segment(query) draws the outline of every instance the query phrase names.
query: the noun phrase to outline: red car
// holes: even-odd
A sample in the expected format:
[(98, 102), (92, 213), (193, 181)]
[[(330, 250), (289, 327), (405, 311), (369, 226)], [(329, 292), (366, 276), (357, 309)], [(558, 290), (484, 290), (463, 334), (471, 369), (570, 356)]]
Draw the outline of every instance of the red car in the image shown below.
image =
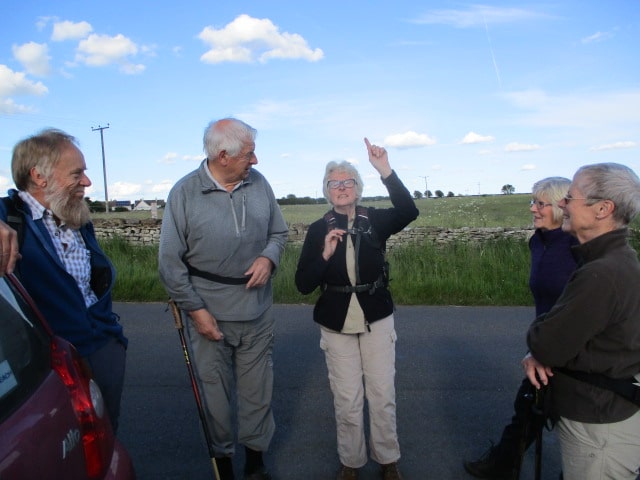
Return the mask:
[(0, 479), (56, 479), (135, 480), (135, 472), (129, 455), (113, 434), (100, 390), (92, 379), (89, 370), (72, 345), (52, 333), (48, 325), (16, 278), (11, 275), (0, 278)]

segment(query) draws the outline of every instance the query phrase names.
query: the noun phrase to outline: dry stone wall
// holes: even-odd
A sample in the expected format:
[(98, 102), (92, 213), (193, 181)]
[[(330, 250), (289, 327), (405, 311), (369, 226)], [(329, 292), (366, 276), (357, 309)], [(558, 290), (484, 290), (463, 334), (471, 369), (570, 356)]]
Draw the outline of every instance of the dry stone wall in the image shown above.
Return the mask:
[[(409, 227), (390, 238), (387, 243), (389, 249), (401, 244), (412, 243), (422, 244), (428, 242), (442, 244), (454, 241), (473, 242), (478, 242), (502, 238), (512, 238), (526, 240), (533, 234), (533, 229), (501, 228), (473, 228), (469, 227), (461, 228), (427, 227)], [(119, 219), (100, 219), (93, 221), (97, 237), (103, 239), (119, 237), (134, 245), (153, 245), (159, 243), (161, 223), (161, 219), (128, 220)], [(302, 245), (309, 225), (299, 224), (291, 224), (289, 228), (289, 243)]]

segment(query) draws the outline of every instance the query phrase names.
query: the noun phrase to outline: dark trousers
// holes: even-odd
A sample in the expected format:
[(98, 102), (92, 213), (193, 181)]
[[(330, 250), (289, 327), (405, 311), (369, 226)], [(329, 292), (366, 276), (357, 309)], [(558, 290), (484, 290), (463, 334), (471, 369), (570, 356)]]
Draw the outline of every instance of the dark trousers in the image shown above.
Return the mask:
[(534, 422), (541, 421), (532, 414), (532, 409), (534, 401), (531, 395), (534, 389), (528, 378), (524, 378), (518, 390), (514, 403), (514, 414), (510, 423), (504, 428), (501, 439), (497, 446), (500, 457), (506, 462), (514, 464), (535, 440), (535, 433)]
[(117, 339), (113, 338), (102, 347), (87, 357), (86, 358), (91, 368), (95, 381), (100, 388), (105, 404), (106, 409), (110, 419), (114, 433), (117, 433), (120, 410), (121, 397), (123, 389), (126, 358), (126, 349)]

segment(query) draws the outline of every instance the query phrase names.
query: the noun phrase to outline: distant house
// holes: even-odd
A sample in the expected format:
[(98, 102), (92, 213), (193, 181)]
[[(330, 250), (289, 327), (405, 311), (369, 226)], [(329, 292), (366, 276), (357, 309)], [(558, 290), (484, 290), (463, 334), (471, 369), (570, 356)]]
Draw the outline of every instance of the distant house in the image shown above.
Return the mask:
[(125, 209), (131, 211), (132, 209), (132, 205), (131, 201), (125, 200), (123, 201), (113, 200), (109, 202), (109, 206), (111, 211), (115, 211), (116, 208), (121, 209)]
[(135, 211), (148, 211), (152, 210), (153, 203), (158, 208), (164, 208), (165, 204), (165, 200), (156, 200), (158, 199), (150, 200), (146, 200), (142, 199), (135, 202), (133, 209)]

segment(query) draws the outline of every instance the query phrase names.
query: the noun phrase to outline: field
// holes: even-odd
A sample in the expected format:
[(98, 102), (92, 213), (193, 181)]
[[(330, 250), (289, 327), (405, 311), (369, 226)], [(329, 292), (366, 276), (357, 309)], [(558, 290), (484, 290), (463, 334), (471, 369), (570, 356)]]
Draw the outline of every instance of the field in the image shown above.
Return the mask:
[[(433, 198), (415, 200), (420, 211), (420, 215), (413, 225), (420, 226), (434, 226), (454, 228), (465, 227), (525, 227), (531, 224), (529, 209), (530, 195), (523, 194), (515, 195), (475, 196)], [(326, 204), (315, 204), (311, 205), (284, 205), (281, 209), (288, 223), (293, 224), (300, 223), (309, 224), (321, 217), (330, 207)], [(98, 212), (92, 214), (94, 219), (119, 217), (141, 219), (150, 217), (150, 212), (122, 212), (112, 213)], [(380, 201), (364, 201), (363, 205), (379, 208), (385, 208), (391, 205), (390, 201), (382, 200)], [(161, 218), (163, 210), (159, 210), (157, 215)]]
[[(426, 245), (422, 246), (410, 245), (394, 248), (389, 255), (391, 266), (391, 289), (397, 304), (456, 305), (530, 305), (532, 302), (528, 287), (529, 253), (526, 241), (511, 240), (490, 241), (479, 245), (453, 244), (444, 246)], [(436, 199), (421, 199), (416, 201), (421, 214), (412, 225), (456, 228), (465, 227), (528, 227), (532, 221), (529, 206), (530, 195), (512, 195), (452, 197)], [(157, 271), (157, 247), (133, 247), (120, 240), (103, 242), (104, 249), (112, 259), (118, 272), (118, 279), (113, 297), (120, 301), (166, 301), (167, 296), (159, 281)], [(274, 298), (277, 303), (314, 303), (317, 293), (302, 297), (295, 287), (294, 278), (300, 247), (288, 245), (274, 281)], [(308, 224), (322, 216), (329, 209), (326, 205), (290, 205), (283, 207), (283, 214), (289, 224), (303, 223)], [(94, 214), (94, 219), (107, 216), (133, 218), (149, 218), (149, 212), (125, 212), (127, 213)], [(391, 205), (387, 200), (363, 204), (383, 208)], [(636, 219), (632, 225), (637, 232), (639, 221)], [(633, 243), (637, 246), (639, 242), (636, 233)]]

